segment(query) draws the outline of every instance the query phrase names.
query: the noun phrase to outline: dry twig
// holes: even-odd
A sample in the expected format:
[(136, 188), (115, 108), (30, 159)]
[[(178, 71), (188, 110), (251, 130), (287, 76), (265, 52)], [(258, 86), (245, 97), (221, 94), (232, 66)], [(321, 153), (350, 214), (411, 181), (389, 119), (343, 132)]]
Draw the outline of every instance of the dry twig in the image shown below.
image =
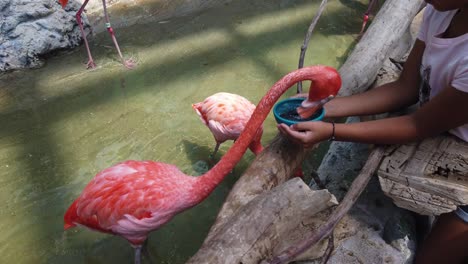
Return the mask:
[[(322, 0), (321, 5), (320, 3), (319, 9), (313, 19), (309, 27), (307, 32), (302, 46), (301, 47), (301, 51), (299, 61), (298, 69), (302, 68), (304, 64), (304, 60), (306, 49), (307, 51), (308, 44), (309, 42), (314, 29), (324, 9), (327, 2), (327, 0)], [(297, 93), (302, 93), (302, 82), (298, 82), (297, 85)]]

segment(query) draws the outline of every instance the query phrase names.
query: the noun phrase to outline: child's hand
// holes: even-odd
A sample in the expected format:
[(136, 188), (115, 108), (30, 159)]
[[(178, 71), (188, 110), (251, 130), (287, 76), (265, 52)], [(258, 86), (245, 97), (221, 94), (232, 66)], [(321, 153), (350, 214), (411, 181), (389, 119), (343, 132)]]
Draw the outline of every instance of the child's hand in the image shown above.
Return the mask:
[(299, 144), (303, 144), (305, 148), (309, 148), (320, 142), (328, 139), (332, 137), (333, 129), (332, 124), (320, 121), (313, 121), (311, 122), (302, 122), (289, 126), (285, 124), (279, 124), (277, 126), (281, 133), (282, 133), (295, 142)]

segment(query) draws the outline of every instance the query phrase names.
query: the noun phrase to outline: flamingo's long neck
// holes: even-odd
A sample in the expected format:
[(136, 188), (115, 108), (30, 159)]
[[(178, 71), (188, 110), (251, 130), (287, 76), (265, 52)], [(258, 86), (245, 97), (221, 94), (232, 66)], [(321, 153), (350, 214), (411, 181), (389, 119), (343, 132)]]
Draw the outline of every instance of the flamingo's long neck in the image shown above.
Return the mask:
[(256, 156), (260, 154), (263, 150), (264, 149), (260, 141), (256, 140), (254, 140), (254, 142), (253, 140), (249, 146), (249, 148)]
[(272, 86), (265, 96), (260, 101), (247, 124), (244, 130), (239, 137), (228, 151), (216, 165), (210, 170), (199, 178), (194, 191), (199, 193), (197, 199), (202, 200), (208, 196), (211, 192), (235, 166), (240, 160), (259, 129), (275, 103), (286, 90), (299, 81), (308, 80), (313, 80), (318, 78), (330, 67), (324, 66), (311, 66), (309, 67), (305, 67), (287, 74)]

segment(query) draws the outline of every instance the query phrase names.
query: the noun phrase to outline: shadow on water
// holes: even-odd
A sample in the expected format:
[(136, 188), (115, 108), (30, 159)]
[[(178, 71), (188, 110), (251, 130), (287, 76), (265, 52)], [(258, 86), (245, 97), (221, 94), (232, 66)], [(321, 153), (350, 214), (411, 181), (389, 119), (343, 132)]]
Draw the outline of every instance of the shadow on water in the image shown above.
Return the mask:
[[(19, 148), (14, 157), (4, 155), (0, 157), (1, 164), (5, 166), (4, 174), (17, 173), (19, 178), (14, 182), (3, 180), (13, 191), (0, 197), (7, 202), (0, 215), (9, 216), (9, 221), (0, 224), (1, 230), (8, 230), (6, 237), (15, 237), (15, 241), (23, 241), (13, 247), (5, 245), (0, 247), (2, 254), (1, 258), (26, 260), (22, 263), (106, 263), (111, 259), (113, 263), (128, 263), (132, 258), (133, 252), (125, 240), (99, 234), (87, 235), (85, 240), (70, 242), (70, 237), (81, 238), (82, 234), (76, 230), (63, 233), (62, 228), (63, 213), (85, 184), (95, 173), (123, 159), (132, 158), (155, 159), (158, 155), (151, 147), (151, 142), (165, 136), (163, 131), (155, 136), (147, 143), (123, 143), (116, 153), (94, 161), (103, 151), (90, 150), (87, 156), (77, 156), (75, 152), (85, 138), (103, 133), (119, 132), (129, 138), (152, 132), (146, 124), (156, 120), (149, 117), (143, 119), (143, 123), (132, 122), (133, 113), (145, 115), (144, 111), (126, 104), (129, 98), (150, 94), (168, 94), (165, 87), (215, 71), (220, 67), (239, 57), (249, 58), (261, 71), (268, 83), (272, 84), (297, 65), (279, 59), (273, 62), (266, 58), (281, 45), (297, 45), (297, 54), (285, 55), (297, 61), (303, 37), (312, 17), (296, 19), (272, 29), (256, 32), (241, 25), (255, 22), (256, 18), (288, 11), (298, 7), (309, 8), (307, 1), (289, 1), (285, 7), (280, 0), (268, 3), (243, 0), (197, 14), (173, 19), (171, 23), (163, 24), (156, 23), (139, 25), (119, 29), (118, 36), (126, 54), (136, 54), (143, 49), (164, 49), (170, 43), (180, 41), (183, 48), (160, 53), (160, 59), (135, 56), (141, 63), (133, 71), (124, 71), (115, 59), (115, 52), (101, 43), (110, 43), (107, 34), (101, 34), (91, 40), (92, 50), (100, 67), (93, 71), (85, 71), (81, 60), (85, 58), (84, 48), (49, 59), (45, 70), (17, 71), (0, 76), (0, 101), (10, 101), (0, 105), (0, 146), (13, 149)], [(164, 228), (157, 231), (157, 236), (149, 236), (150, 254), (162, 263), (182, 263), (195, 252), (214, 219), (218, 210), (203, 202), (195, 208), (178, 215)], [(359, 27), (360, 17), (350, 20), (349, 10), (336, 7), (324, 13), (316, 31), (325, 36), (349, 34), (348, 26), (330, 26), (338, 22)], [(211, 153), (212, 149), (198, 145), (196, 139), (182, 140), (176, 148), (184, 150), (192, 166)], [(195, 36), (204, 34), (221, 36), (220, 43), (206, 43), (206, 47), (193, 50), (196, 45), (189, 45)], [(236, 177), (229, 177), (228, 184), (216, 189), (214, 197), (224, 197), (240, 172), (248, 166), (249, 155), (236, 170)], [(318, 47), (312, 38), (308, 52), (309, 64), (324, 63), (315, 55), (330, 47)], [(48, 97), (43, 84), (38, 83), (49, 78), (63, 86)], [(95, 142), (102, 149), (123, 138), (102, 137)], [(105, 116), (99, 112), (112, 104), (126, 109), (125, 113), (108, 112)], [(57, 137), (70, 130), (80, 130), (81, 136), (72, 140)], [(177, 115), (177, 110), (164, 108), (161, 113), (167, 118)], [(190, 90), (185, 94), (177, 91), (178, 96), (189, 98), (200, 95)], [(71, 117), (82, 121), (79, 125), (61, 124)], [(252, 100), (257, 103), (268, 87), (262, 87)], [(24, 203), (25, 211), (18, 215), (14, 206), (19, 202)], [(208, 217), (203, 221), (190, 221), (197, 218), (201, 210)], [(160, 126), (169, 126), (171, 120), (158, 120)], [(135, 156), (126, 157), (130, 153), (146, 153), (144, 157)], [(186, 169), (198, 173), (204, 170), (202, 163), (200, 168)], [(218, 209), (224, 199), (214, 201)], [(164, 237), (169, 243), (160, 242), (157, 237)], [(56, 76), (42, 76), (51, 72), (57, 72)], [(73, 82), (81, 74), (83, 82)], [(225, 147), (218, 152), (217, 158), (226, 151)], [(22, 218), (32, 218), (26, 225)], [(70, 68), (75, 68), (76, 72), (70, 76)], [(231, 8), (242, 11), (236, 12), (227, 12)], [(200, 130), (209, 130), (200, 123)], [(8, 160), (15, 160), (16, 164), (8, 164)], [(122, 120), (129, 123), (122, 128)], [(63, 157), (73, 157), (70, 162)], [(80, 56), (68, 56), (78, 52)], [(90, 167), (82, 168), (88, 162)], [(7, 137), (10, 142), (3, 142)]]
[[(188, 159), (192, 165), (193, 171), (195, 171), (197, 176), (205, 173), (215, 165), (227, 151), (234, 141), (227, 141), (222, 144), (218, 152), (212, 160), (210, 156), (214, 150), (215, 142), (213, 138), (213, 148), (211, 148), (195, 143), (195, 141), (184, 140), (183, 139), (181, 143), (187, 151), (187, 155)], [(248, 149), (241, 160), (229, 175), (228, 174), (222, 182), (228, 183), (227, 186), (229, 187), (236, 182), (238, 174), (233, 172), (241, 172), (245, 170), (248, 166), (248, 162), (255, 157), (253, 153)]]
[[(299, 27), (304, 28), (308, 21), (302, 21), (279, 28), (274, 32), (268, 32), (251, 37), (246, 37), (233, 30), (231, 19), (224, 16), (224, 21), (217, 20), (217, 26), (231, 36), (229, 45), (216, 47), (216, 50), (206, 50), (191, 56), (165, 60), (157, 65), (143, 68), (139, 67), (131, 71), (117, 71), (112, 75), (92, 79), (93, 85), (77, 86), (67, 83), (69, 91), (55, 97), (49, 98), (43, 102), (33, 102), (39, 105), (34, 109), (23, 109), (23, 113), (28, 115), (26, 111), (36, 111), (57, 110), (54, 116), (48, 116), (46, 120), (41, 120), (41, 124), (50, 123), (65, 118), (73, 114), (79, 109), (101, 104), (113, 99), (108, 97), (118, 82), (131, 83), (131, 90), (133, 94), (147, 92), (149, 85), (157, 81), (160, 89), (166, 86), (176, 75), (178, 79), (182, 79), (212, 70), (240, 55), (248, 57), (265, 69), (265, 73), (270, 76), (272, 84), (291, 69), (285, 67), (289, 65), (273, 65), (263, 59), (268, 51), (276, 46), (302, 37), (296, 29)], [(327, 27), (319, 23), (317, 27), (321, 29), (320, 34), (347, 34), (345, 29), (337, 27)], [(17, 120), (17, 109), (8, 109), (0, 114), (0, 119), (10, 121)], [(198, 34), (211, 28), (204, 26), (200, 28), (185, 28), (192, 32), (179, 32), (181, 39), (187, 34)], [(150, 32), (140, 32), (145, 35), (152, 31), (156, 31), (156, 35), (162, 35), (171, 39), (171, 36), (158, 31), (170, 31), (171, 29), (163, 30), (165, 23), (159, 28), (146, 27)], [(14, 126), (1, 126), (0, 135), (10, 135), (16, 132)], [(121, 33), (121, 39), (132, 39), (132, 27), (140, 27), (140, 25), (135, 25)], [(94, 53), (100, 54), (108, 52), (106, 47), (101, 46), (93, 49)], [(346, 19), (346, 15), (338, 15), (328, 12), (321, 21), (326, 20), (330, 16)], [(157, 37), (151, 40), (152, 46), (157, 46), (162, 40)], [(314, 53), (314, 44), (312, 39), (309, 45), (309, 55)], [(39, 99), (41, 96), (36, 96), (32, 93), (34, 85), (32, 84), (30, 100)], [(243, 50), (242, 45), (248, 42), (249, 47), (259, 47), (249, 50)], [(154, 75), (149, 79), (139, 79), (138, 76), (148, 76), (152, 71)], [(253, 10), (245, 13), (250, 17), (262, 14), (257, 12), (252, 14)], [(107, 38), (107, 34), (102, 34), (93, 41), (101, 41), (101, 38)], [(15, 98), (15, 89), (9, 89), (10, 97)], [(61, 108), (64, 101), (73, 103), (67, 105), (66, 109)], [(132, 41), (132, 46), (138, 46), (138, 41)], [(51, 65), (48, 67), (63, 67), (63, 65)], [(20, 71), (18, 78), (27, 73)], [(107, 56), (114, 57), (114, 50)], [(84, 49), (78, 51), (85, 56)], [(100, 68), (91, 74), (104, 70)], [(272, 38), (282, 38), (273, 42)], [(85, 79), (87, 73), (82, 73)], [(193, 68), (196, 64), (200, 68)], [(169, 78), (166, 78), (170, 71)], [(115, 63), (120, 63), (113, 59)], [(10, 85), (5, 82), (5, 86)], [(351, 23), (347, 20), (346, 24)]]

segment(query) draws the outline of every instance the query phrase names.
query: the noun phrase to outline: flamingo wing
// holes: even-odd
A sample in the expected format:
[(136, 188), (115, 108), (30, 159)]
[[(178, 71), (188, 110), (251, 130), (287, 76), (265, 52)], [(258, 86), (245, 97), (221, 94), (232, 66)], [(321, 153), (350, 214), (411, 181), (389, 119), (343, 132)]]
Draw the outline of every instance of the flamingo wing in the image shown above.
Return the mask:
[(65, 228), (81, 225), (103, 232), (121, 235), (134, 243), (143, 242), (148, 233), (170, 220), (174, 215), (190, 206), (187, 202), (189, 193), (188, 189), (194, 178), (186, 176), (174, 165), (150, 161), (126, 161), (104, 170), (96, 175), (66, 212), (65, 217)]
[(217, 141), (222, 143), (227, 140), (233, 140), (237, 139), (244, 128), (250, 117), (255, 109), (255, 105), (243, 97), (235, 94), (221, 92), (208, 97), (202, 102), (192, 105), (204, 124), (209, 128)]

